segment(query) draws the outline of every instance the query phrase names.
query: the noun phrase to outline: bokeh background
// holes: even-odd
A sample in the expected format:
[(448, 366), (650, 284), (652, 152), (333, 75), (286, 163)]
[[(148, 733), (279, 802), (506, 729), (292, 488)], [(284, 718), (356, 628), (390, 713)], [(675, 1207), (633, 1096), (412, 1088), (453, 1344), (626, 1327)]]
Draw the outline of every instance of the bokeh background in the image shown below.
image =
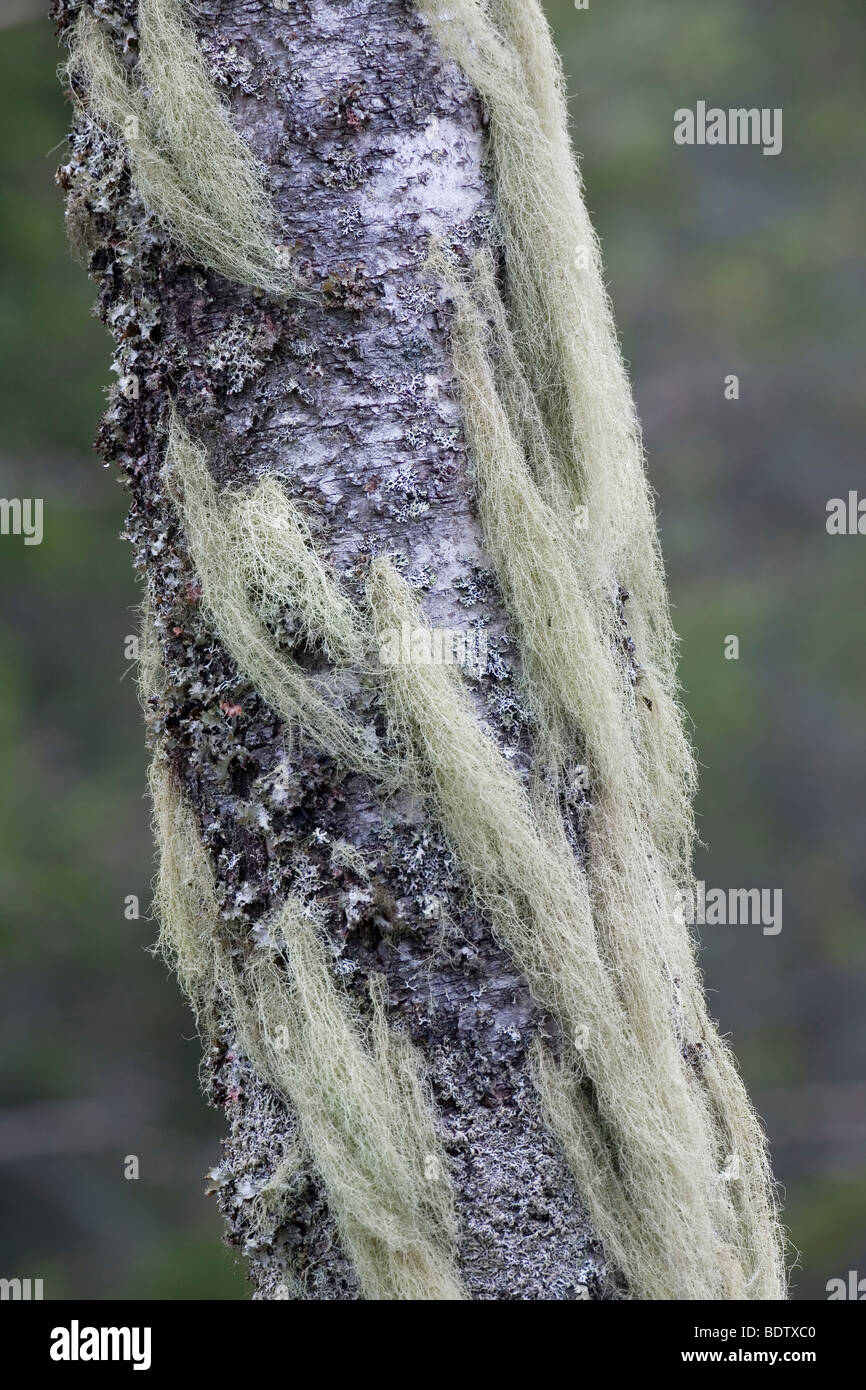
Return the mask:
[[(769, 1129), (792, 1241), (801, 1254), (793, 1296), (822, 1300), (827, 1279), (866, 1269), (866, 967), (864, 831), (866, 655), (863, 609), (866, 538), (826, 534), (826, 501), (863, 488), (864, 391), (864, 8), (861, 1), (648, 0), (547, 0), (569, 77), (573, 126), (644, 427), (682, 649), (682, 677), (702, 764), (700, 877), (710, 886), (783, 889), (783, 931), (772, 937), (750, 926), (704, 927), (702, 959), (716, 1017), (734, 1039), (746, 1080)], [(44, 1278), (46, 1298), (248, 1298), (244, 1274), (221, 1243), (221, 1224), (201, 1178), (217, 1159), (220, 1121), (197, 1093), (198, 1042), (174, 984), (147, 952), (155, 931), (147, 917), (153, 860), (144, 791), (145, 755), (125, 637), (134, 632), (137, 593), (120, 533), (125, 495), (91, 450), (108, 376), (109, 339), (89, 313), (93, 290), (67, 251), (54, 175), (68, 119), (54, 71), (61, 56), (39, 3), (5, 0), (0, 21), (0, 359), (0, 496), (45, 498), (45, 540), (39, 547), (0, 537), (0, 903), (3, 967), (0, 1008), (0, 1276)], [(673, 144), (673, 111), (704, 99), (709, 105), (784, 108), (784, 152), (774, 159), (751, 147), (681, 148)], [(740, 376), (740, 401), (724, 400), (724, 377)], [(739, 661), (724, 659), (727, 636), (740, 637)], [(127, 1155), (140, 1158), (139, 1180), (123, 1177)], [(139, 920), (123, 915), (129, 894), (141, 902)]]

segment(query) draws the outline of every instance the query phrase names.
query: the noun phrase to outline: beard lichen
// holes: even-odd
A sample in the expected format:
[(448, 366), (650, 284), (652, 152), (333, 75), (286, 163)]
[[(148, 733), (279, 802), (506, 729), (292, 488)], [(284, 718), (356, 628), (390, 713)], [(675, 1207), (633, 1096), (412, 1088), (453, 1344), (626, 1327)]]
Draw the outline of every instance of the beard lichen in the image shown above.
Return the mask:
[(117, 57), (109, 35), (92, 10), (82, 7), (71, 40), (71, 55), (64, 72), (78, 107), (125, 150), (134, 184), (147, 211), (155, 217), (192, 261), (215, 271), (234, 282), (279, 295), (296, 295), (302, 291), (292, 270), (288, 250), (279, 243), (280, 223), (263, 181), (263, 173), (249, 145), (236, 130), (205, 64), (204, 56), (182, 0), (138, 0), (138, 64), (129, 72)]
[[(402, 662), (378, 669), (371, 655), (386, 628), (425, 621), (410, 589), (387, 559), (372, 561), (364, 608), (350, 600), (318, 555), (305, 519), (273, 476), (246, 492), (218, 492), (202, 449), (175, 414), (170, 420), (164, 483), (181, 519), (209, 623), (244, 677), (296, 733), (386, 790), (401, 782), (428, 797), (491, 927), (562, 1032), (556, 1057), (536, 1045), (536, 1085), (603, 1243), (635, 1298), (781, 1298), (785, 1289), (783, 1252), (765, 1140), (728, 1050), (709, 1017), (689, 933), (676, 911), (677, 895), (691, 880), (695, 768), (678, 699), (675, 644), (640, 433), (578, 173), (569, 147), (561, 70), (537, 0), (417, 0), (417, 6), (479, 94), (488, 115), (487, 153), (497, 219), (490, 233), (504, 272), (487, 255), (458, 271), (445, 251), (430, 257), (441, 300), (451, 304), (452, 348), (484, 541), (520, 645), (523, 689), (537, 741), (528, 787), (491, 738), (455, 670)], [(162, 862), (158, 897), (164, 947), (208, 1034), (227, 1012), (256, 1072), (292, 1103), (365, 1297), (464, 1298), (447, 1173), (418, 1059), (386, 1020), (386, 1000), (373, 978), (367, 1020), (337, 987), (322, 934), (300, 898), (293, 896), (268, 920), (267, 944), (231, 941), (217, 909), (213, 872), (194, 816), (157, 752), (151, 781)], [(90, 11), (80, 14), (69, 72), (92, 118), (124, 144), (141, 199), (190, 257), (237, 282), (281, 294), (296, 288), (276, 246), (277, 223), (252, 154), (230, 123), (178, 0), (139, 0), (139, 65), (128, 74)], [(352, 680), (376, 685), (388, 716), (385, 752), (337, 693)], [(586, 775), (590, 797), (580, 805), (582, 853), (569, 843), (559, 807), (577, 769)], [(305, 647), (303, 663), (277, 637), (287, 611)], [(628, 594), (628, 655), (624, 651), (622, 595)], [(309, 657), (330, 675), (312, 675)]]
[[(294, 1108), (306, 1148), (325, 1187), (340, 1237), (366, 1299), (459, 1300), (467, 1297), (454, 1264), (456, 1237), (448, 1169), (420, 1060), (407, 1040), (388, 1027), (381, 979), (370, 978), (371, 1011), (368, 1023), (333, 979), (333, 966), (317, 925), (299, 900), (290, 896), (268, 923), (267, 944), (233, 941), (219, 910), (211, 866), (194, 814), (158, 752), (151, 766), (150, 786), (160, 863), (156, 899), (160, 928), (159, 946), (192, 1003), (203, 1038), (213, 1043), (224, 1015), (256, 1073)], [(293, 1176), (289, 1165), (257, 1194), (263, 1224), (274, 1225), (272, 1207), (279, 1202), (278, 1185)]]

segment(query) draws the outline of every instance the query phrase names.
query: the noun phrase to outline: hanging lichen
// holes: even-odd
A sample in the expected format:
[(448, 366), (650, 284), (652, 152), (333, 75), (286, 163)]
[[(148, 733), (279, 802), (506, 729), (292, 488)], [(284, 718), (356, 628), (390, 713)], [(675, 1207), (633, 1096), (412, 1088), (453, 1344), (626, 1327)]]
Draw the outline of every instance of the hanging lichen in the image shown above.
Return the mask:
[[(764, 1138), (728, 1051), (709, 1018), (691, 941), (675, 902), (690, 881), (695, 771), (676, 691), (674, 640), (639, 429), (568, 136), (561, 72), (538, 0), (417, 0), (444, 48), (459, 63), (487, 107), (489, 172), (497, 214), (490, 251), (462, 270), (439, 248), (427, 266), (451, 308), (452, 344), (483, 536), (520, 644), (522, 677), (537, 736), (533, 777), (525, 786), (484, 729), (456, 671), (435, 665), (374, 663), (377, 640), (387, 628), (425, 622), (409, 588), (385, 558), (370, 566), (365, 609), (352, 602), (318, 554), (301, 512), (273, 476), (242, 492), (219, 492), (202, 446), (173, 412), (168, 419), (164, 483), (179, 515), (208, 623), (244, 676), (283, 719), (287, 738), (301, 737), (384, 789), (409, 785), (427, 797), (463, 866), (479, 908), (562, 1033), (556, 1058), (536, 1047), (537, 1086), (607, 1251), (636, 1298), (776, 1298), (784, 1296), (782, 1249)], [(158, 899), (164, 945), (208, 1037), (227, 1019), (256, 1072), (291, 1103), (365, 1297), (463, 1298), (450, 1188), (427, 1173), (443, 1171), (433, 1105), (408, 1042), (388, 1026), (382, 987), (372, 979), (367, 1022), (336, 985), (324, 940), (301, 899), (289, 898), (268, 923), (268, 947), (230, 938), (217, 910), (213, 872), (197, 825), (157, 748), (151, 779), (161, 863)], [(139, 60), (127, 70), (91, 10), (80, 12), (68, 72), (78, 103), (124, 148), (141, 201), (190, 259), (240, 283), (278, 294), (295, 291), (261, 170), (219, 98), (180, 0), (139, 0)], [(586, 861), (579, 864), (565, 836), (555, 791), (579, 764), (588, 770), (591, 798), (582, 826)], [(388, 713), (386, 746), (349, 712), (361, 681)], [(141, 668), (144, 693), (158, 699), (161, 669), (151, 633)], [(280, 628), (288, 612), (303, 663)]]
[(279, 223), (252, 150), (235, 129), (207, 69), (196, 36), (179, 0), (138, 0), (139, 59), (131, 73), (120, 64), (107, 33), (89, 8), (82, 9), (74, 32), (66, 72), (72, 92), (91, 118), (113, 136), (126, 150), (134, 183), (148, 212), (155, 216), (189, 258), (237, 282), (277, 294), (296, 294), (299, 288), (290, 268), (288, 251), (278, 243)]

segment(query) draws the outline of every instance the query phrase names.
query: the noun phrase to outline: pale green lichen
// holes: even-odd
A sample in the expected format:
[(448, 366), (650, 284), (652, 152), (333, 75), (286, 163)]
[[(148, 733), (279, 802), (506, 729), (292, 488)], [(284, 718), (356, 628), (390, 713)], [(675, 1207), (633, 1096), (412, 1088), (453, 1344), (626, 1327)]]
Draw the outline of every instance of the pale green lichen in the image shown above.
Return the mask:
[[(274, 477), (245, 493), (218, 493), (202, 449), (176, 417), (171, 420), (165, 479), (181, 518), (208, 619), (242, 674), (296, 732), (352, 769), (427, 793), (486, 917), (562, 1033), (559, 1059), (536, 1050), (537, 1085), (607, 1249), (637, 1298), (779, 1298), (785, 1293), (781, 1245), (764, 1140), (729, 1053), (709, 1019), (690, 940), (672, 896), (690, 875), (694, 765), (677, 702), (674, 643), (637, 422), (567, 134), (559, 68), (537, 0), (418, 0), (441, 40), (479, 91), (490, 117), (488, 146), (505, 275), (501, 289), (485, 257), (459, 275), (443, 256), (430, 260), (441, 287), (420, 283), (410, 302), (418, 312), (452, 299), (454, 353), (484, 538), (522, 650), (523, 686), (538, 744), (529, 791), (487, 733), (453, 669), (409, 663), (374, 670), (375, 638), (399, 622), (424, 623), (411, 589), (389, 562), (374, 562), (367, 587), (368, 614), (351, 602), (318, 554), (305, 520)], [(202, 1018), (228, 1007), (257, 1069), (292, 1100), (367, 1296), (462, 1297), (452, 1262), (453, 1226), (443, 1193), (430, 1202), (419, 1154), (436, 1140), (429, 1102), (376, 993), (369, 1036), (335, 991), (322, 943), (298, 900), (287, 902), (242, 963), (223, 950), (208, 863), (195, 826), (156, 764), (154, 788), (163, 854), (162, 911), (168, 949)], [(190, 250), (202, 226), (185, 214), (203, 190), (190, 161), (207, 95), (183, 72), (178, 99), (157, 94), (146, 77), (170, 86), (173, 60), (161, 44), (179, 14), (170, 0), (142, 0), (142, 92), (133, 88), (88, 19), (79, 42), (95, 108), (114, 129), (126, 110), (146, 117), (144, 146), (129, 153), (141, 192)], [(329, 683), (312, 676), (279, 638), (285, 612), (313, 655), (339, 676), (376, 681), (388, 710), (391, 747), (384, 756)], [(200, 236), (197, 247), (250, 283), (249, 263), (268, 264), (267, 236), (239, 259), (234, 224)], [(337, 306), (361, 312), (372, 294), (360, 267), (345, 266), (332, 275), (327, 292)], [(575, 857), (559, 812), (580, 767), (585, 863)], [(622, 656), (621, 584), (627, 586), (640, 677)], [(395, 490), (419, 507), (428, 503), (407, 474), (396, 474)], [(296, 891), (317, 886), (298, 850)], [(226, 136), (225, 167), (247, 156)], [(578, 507), (586, 509), (587, 529), (567, 523)]]
[(279, 223), (254, 153), (235, 128), (208, 72), (183, 0), (140, 0), (138, 8), (139, 62), (131, 75), (118, 60), (104, 27), (88, 7), (82, 8), (73, 34), (67, 74), (77, 101), (86, 92), (86, 113), (125, 147), (135, 186), (147, 210), (161, 222), (177, 245), (195, 261), (234, 281), (284, 296), (300, 291), (285, 249), (279, 245)]
[[(160, 946), (192, 1002), (204, 1037), (213, 1039), (222, 1011), (229, 1015), (240, 1045), (259, 1075), (292, 1105), (366, 1299), (459, 1300), (467, 1297), (453, 1265), (455, 1233), (448, 1169), (420, 1062), (407, 1040), (388, 1029), (382, 982), (371, 978), (372, 1012), (368, 1027), (336, 983), (319, 931), (297, 898), (288, 899), (269, 924), (269, 945), (253, 946), (246, 956), (231, 945), (219, 913), (211, 867), (191, 811), (159, 756), (152, 763), (150, 784), (160, 864), (156, 903), (160, 920)], [(260, 1204), (259, 1224), (268, 1224), (298, 1164), (290, 1154), (281, 1170), (258, 1192), (250, 1188), (249, 1199)], [(149, 663), (144, 680), (154, 677)]]

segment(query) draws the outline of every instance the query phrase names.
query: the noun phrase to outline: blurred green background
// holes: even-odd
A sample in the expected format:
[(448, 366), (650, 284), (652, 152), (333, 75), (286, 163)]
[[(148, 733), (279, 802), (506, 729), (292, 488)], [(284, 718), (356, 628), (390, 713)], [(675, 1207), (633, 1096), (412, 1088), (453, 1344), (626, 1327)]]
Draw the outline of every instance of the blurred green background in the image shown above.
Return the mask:
[[(700, 877), (710, 886), (783, 889), (783, 932), (765, 937), (757, 926), (704, 927), (702, 958), (715, 1016), (733, 1037), (749, 1087), (768, 1125), (793, 1243), (802, 1253), (793, 1296), (824, 1299), (827, 1279), (866, 1268), (866, 968), (864, 830), (866, 647), (862, 610), (866, 539), (826, 535), (825, 502), (862, 484), (865, 194), (862, 146), (864, 11), (862, 0), (777, 4), (770, 0), (589, 0), (547, 0), (571, 84), (573, 128), (644, 427), (682, 649), (682, 677), (702, 764)], [(38, 547), (0, 538), (0, 892), (3, 960), (0, 1065), (0, 1275), (44, 1278), (46, 1298), (247, 1298), (244, 1274), (221, 1244), (221, 1223), (201, 1180), (218, 1155), (219, 1119), (198, 1096), (193, 1025), (163, 967), (144, 954), (155, 933), (147, 917), (152, 856), (144, 794), (145, 752), (124, 636), (135, 631), (136, 588), (120, 532), (125, 495), (91, 450), (108, 376), (109, 339), (89, 313), (94, 291), (66, 251), (60, 195), (52, 184), (68, 119), (54, 71), (60, 56), (50, 26), (27, 0), (12, 0), (0, 23), (0, 231), (0, 496), (45, 498), (45, 541)], [(784, 152), (768, 159), (756, 148), (680, 148), (673, 144), (673, 111), (704, 99), (709, 105), (784, 108)], [(724, 400), (724, 377), (740, 376), (740, 401)], [(740, 637), (739, 661), (724, 659), (725, 637)], [(124, 1178), (125, 1156), (139, 1156), (140, 1179)], [(138, 921), (123, 915), (130, 894), (142, 904)]]

